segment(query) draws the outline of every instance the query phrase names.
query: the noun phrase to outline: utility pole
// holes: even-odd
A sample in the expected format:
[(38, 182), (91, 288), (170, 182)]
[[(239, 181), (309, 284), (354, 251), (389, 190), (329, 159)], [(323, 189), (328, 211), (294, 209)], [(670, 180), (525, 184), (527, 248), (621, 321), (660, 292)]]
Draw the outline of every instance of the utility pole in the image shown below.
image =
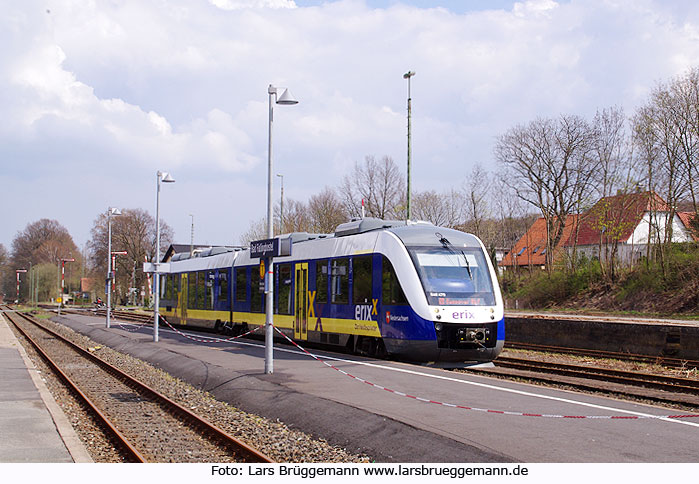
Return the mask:
[(407, 115), (407, 195), (406, 220), (410, 220), (411, 216), (411, 88), (411, 77), (415, 75), (415, 71), (409, 71), (403, 75), (403, 79), (407, 79), (408, 83)]

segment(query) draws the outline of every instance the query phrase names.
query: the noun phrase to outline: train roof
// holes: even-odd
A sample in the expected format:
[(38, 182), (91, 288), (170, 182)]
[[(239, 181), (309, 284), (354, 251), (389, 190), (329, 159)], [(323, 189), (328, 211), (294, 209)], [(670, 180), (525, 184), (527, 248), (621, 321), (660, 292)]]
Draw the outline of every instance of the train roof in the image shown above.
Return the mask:
[(471, 234), (452, 229), (437, 226), (425, 223), (412, 224), (389, 228), (388, 230), (398, 236), (406, 246), (439, 246), (443, 245), (443, 240), (452, 245), (458, 247), (481, 247), (479, 239)]
[[(457, 247), (481, 247), (479, 239), (473, 235), (456, 230), (437, 226), (427, 222), (411, 222), (373, 218), (365, 218), (350, 221), (339, 225), (334, 234), (315, 234), (304, 232), (299, 232), (277, 236), (279, 238), (289, 238), (293, 245), (322, 240), (339, 242), (354, 235), (368, 234), (374, 231), (378, 237), (380, 232), (390, 232), (400, 239), (405, 246), (442, 246), (445, 242)], [(242, 256), (244, 260), (249, 258), (249, 249), (238, 247), (213, 247), (197, 254), (190, 258), (188, 253), (172, 259), (170, 272), (176, 272), (211, 269), (233, 265), (235, 259)]]

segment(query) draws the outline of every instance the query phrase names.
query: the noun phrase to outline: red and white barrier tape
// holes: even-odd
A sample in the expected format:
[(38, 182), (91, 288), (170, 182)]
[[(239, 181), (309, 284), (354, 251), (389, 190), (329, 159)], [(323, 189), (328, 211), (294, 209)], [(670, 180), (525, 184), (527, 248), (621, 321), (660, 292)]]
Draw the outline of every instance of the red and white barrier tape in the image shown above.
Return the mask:
[(260, 328), (259, 326), (243, 334), (229, 338), (224, 339), (218, 338), (196, 338), (181, 331), (170, 324), (165, 318), (159, 319), (166, 324), (172, 330), (179, 335), (185, 338), (196, 342), (209, 343), (219, 343), (230, 342), (248, 335), (256, 331)]
[[(135, 323), (119, 322), (119, 321), (115, 319), (111, 321), (116, 324), (118, 326), (123, 330), (129, 332), (136, 332), (138, 331), (149, 323)], [(128, 325), (129, 327), (126, 326)]]
[(288, 337), (281, 331), (277, 327), (273, 328), (288, 341), (309, 356), (329, 367), (349, 377), (378, 389), (386, 391), (393, 394), (427, 403), (466, 410), (495, 414), (516, 416), (571, 419), (601, 419), (624, 420), (657, 419), (672, 419), (699, 418), (699, 414), (688, 414), (666, 415), (659, 416), (651, 415), (631, 415), (627, 416), (605, 415), (560, 415), (518, 412), (487, 409), (442, 402), (408, 394), (382, 386), (353, 375), (323, 360), (317, 356), (309, 352)]

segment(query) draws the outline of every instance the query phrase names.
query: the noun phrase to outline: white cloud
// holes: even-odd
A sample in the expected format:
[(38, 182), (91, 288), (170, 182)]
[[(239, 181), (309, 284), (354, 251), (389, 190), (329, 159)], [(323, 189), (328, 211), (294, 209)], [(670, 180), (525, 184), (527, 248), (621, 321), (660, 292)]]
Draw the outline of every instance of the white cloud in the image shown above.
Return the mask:
[[(399, 4), (387, 9), (371, 9), (361, 0), (332, 1), (314, 8), (298, 8), (293, 1), (253, 0), (110, 2), (36, 0), (9, 4), (0, 22), (0, 92), (0, 160), (10, 165), (3, 172), (3, 187), (14, 187), (12, 180), (32, 178), (37, 170), (50, 173), (65, 186), (75, 182), (75, 173), (96, 172), (109, 176), (115, 191), (103, 194), (137, 201), (150, 210), (151, 177), (157, 168), (174, 171), (179, 183), (170, 188), (173, 213), (189, 213), (188, 204), (210, 205), (210, 218), (200, 215), (199, 231), (210, 230), (212, 240), (231, 243), (230, 234), (245, 232), (247, 221), (263, 215), (267, 148), (267, 84), (290, 87), (300, 105), (275, 108), (275, 169), (285, 173), (285, 193), (299, 199), (326, 185), (335, 186), (353, 163), (368, 154), (393, 156), (401, 167), (405, 158), (406, 88), (402, 73), (412, 70), (414, 182), (417, 189), (437, 189), (457, 184), (473, 163), (492, 164), (493, 138), (514, 124), (565, 112), (590, 116), (596, 108), (618, 103), (631, 113), (655, 82), (679, 74), (699, 61), (699, 6), (646, 0), (552, 2), (533, 0), (517, 3), (511, 11), (495, 10), (456, 15), (444, 9), (421, 9)], [(67, 213), (84, 200), (58, 189), (45, 194)], [(38, 211), (15, 215), (15, 232), (40, 216)], [(175, 196), (181, 186), (203, 188), (209, 183), (215, 189)], [(7, 188), (0, 201), (7, 204), (20, 193)], [(185, 216), (176, 233), (187, 235)], [(245, 216), (231, 219), (231, 215), (244, 206)], [(225, 238), (219, 222), (228, 219)], [(84, 216), (88, 231), (94, 215)], [(96, 199), (98, 206), (113, 203)], [(226, 204), (216, 202), (225, 193)]]
[(224, 10), (233, 10), (249, 8), (296, 8), (296, 3), (292, 0), (210, 0), (210, 3)]
[(526, 0), (528, 1), (515, 3), (513, 9), (514, 14), (519, 17), (524, 17), (529, 15), (550, 17), (550, 11), (558, 7), (558, 3), (552, 0)]

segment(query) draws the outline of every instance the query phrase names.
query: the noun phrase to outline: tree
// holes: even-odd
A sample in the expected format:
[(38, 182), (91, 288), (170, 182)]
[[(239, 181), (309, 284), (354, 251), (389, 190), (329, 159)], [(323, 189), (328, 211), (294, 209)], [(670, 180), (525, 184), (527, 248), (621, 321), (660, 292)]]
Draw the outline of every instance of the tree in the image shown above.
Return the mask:
[(597, 111), (592, 121), (593, 137), (593, 156), (597, 157), (599, 169), (595, 173), (594, 180), (597, 187), (598, 196), (602, 198), (610, 196), (618, 189), (627, 189), (634, 183), (629, 181), (627, 174), (629, 145), (625, 131), (626, 121), (623, 109), (614, 107)]
[[(129, 288), (140, 288), (146, 285), (145, 276), (142, 270), (142, 262), (155, 260), (156, 233), (155, 218), (143, 209), (124, 209), (121, 215), (111, 217), (112, 231), (112, 252), (121, 251), (126, 251), (127, 255), (117, 255), (115, 270), (116, 274), (115, 293), (125, 299), (129, 294)], [(108, 218), (106, 213), (102, 213), (95, 219), (91, 232), (92, 237), (88, 244), (88, 248), (93, 269), (100, 275), (106, 275), (107, 271), (108, 233)], [(173, 230), (161, 219), (160, 226), (161, 253), (157, 257), (161, 259), (173, 239)]]
[[(649, 106), (641, 106), (632, 118), (633, 134), (633, 143), (636, 148), (634, 157), (639, 170), (648, 192), (651, 193), (656, 192), (656, 180), (660, 162), (660, 149), (656, 141), (652, 125), (653, 109)], [(654, 217), (649, 217), (648, 224), (648, 238), (646, 246), (646, 265), (650, 264), (651, 256), (651, 245), (653, 237), (654, 227), (652, 222)], [(657, 239), (659, 243), (659, 235)]]
[(311, 196), (308, 202), (307, 208), (310, 221), (310, 231), (314, 233), (334, 233), (337, 226), (349, 220), (349, 215), (341, 202), (340, 198), (335, 190), (326, 186), (319, 194)]
[(4, 245), (0, 243), (0, 303), (4, 302), (3, 301), (3, 297), (7, 292), (5, 284), (8, 279), (10, 267), (8, 266), (9, 262), (9, 257), (6, 249)]
[[(39, 292), (49, 298), (57, 296), (60, 282), (60, 260), (64, 258), (73, 258), (74, 262), (66, 263), (66, 278), (67, 290), (77, 290), (79, 286), (80, 271), (76, 270), (82, 264), (82, 256), (67, 229), (55, 220), (41, 219), (27, 225), (25, 229), (17, 234), (13, 240), (11, 259), (5, 275), (3, 289), (6, 294), (15, 294), (15, 269), (28, 269), (42, 265), (47, 267), (46, 272), (51, 272), (53, 277), (40, 279)], [(22, 299), (28, 299), (29, 293), (29, 283), (20, 285), (20, 295)], [(29, 272), (21, 279), (29, 282)]]
[(67, 229), (55, 220), (43, 219), (29, 224), (24, 230), (16, 235), (12, 243), (12, 261), (17, 267), (28, 268), (30, 262), (34, 264), (45, 263), (55, 263), (61, 258), (71, 257), (79, 258), (79, 251)]
[[(673, 237), (673, 221), (678, 205), (688, 196), (691, 200), (696, 214), (697, 210), (697, 193), (699, 189), (697, 185), (697, 156), (699, 152), (699, 70), (695, 68), (682, 77), (677, 78), (667, 84), (661, 83), (654, 88), (647, 103), (638, 109), (633, 119), (634, 133), (634, 141), (646, 163), (646, 179), (649, 190), (656, 192), (667, 202), (668, 208), (661, 227), (653, 227), (649, 220), (649, 234), (655, 232), (657, 244), (656, 253), (664, 276), (666, 272), (666, 254)], [(647, 255), (650, 256), (650, 240)]]
[[(311, 221), (308, 212), (307, 206), (304, 203), (291, 199), (285, 200), (283, 219), (283, 233), (303, 232), (307, 232), (311, 231)], [(279, 219), (279, 207), (278, 204), (275, 208), (276, 218)], [(276, 223), (274, 225), (276, 234), (276, 228), (280, 225)], [(263, 239), (267, 238), (266, 232), (263, 238)]]
[(340, 195), (345, 211), (352, 217), (360, 217), (362, 213), (362, 202), (364, 202), (366, 216), (375, 217), (383, 219), (397, 219), (404, 218), (405, 206), (405, 182), (392, 158), (384, 155), (379, 162), (372, 156), (366, 156), (364, 164), (355, 163), (354, 169), (351, 175), (346, 175), (339, 189)]
[(421, 220), (428, 221), (438, 226), (442, 226), (451, 228), (455, 228), (461, 225), (463, 221), (463, 210), (464, 204), (463, 195), (457, 191), (452, 189), (448, 192), (442, 193), (438, 193), (433, 190), (416, 193), (412, 198), (412, 217), (416, 220)]
[(241, 235), (240, 240), (241, 245), (245, 246), (249, 246), (252, 241), (267, 239), (267, 228), (266, 217), (253, 222), (252, 222), (248, 230)]
[(554, 119), (538, 118), (526, 125), (519, 125), (509, 130), (497, 139), (495, 150), (496, 158), (503, 168), (503, 180), (510, 182), (518, 197), (538, 208), (546, 222), (547, 234), (546, 268), (551, 271), (554, 251), (562, 237), (567, 216), (572, 213), (581, 200), (589, 196), (594, 174), (599, 164), (591, 154), (593, 147), (593, 132), (589, 124), (581, 116), (567, 115)]
[(680, 160), (680, 169), (687, 185), (687, 190), (695, 213), (698, 213), (699, 183), (699, 164), (697, 160), (699, 153), (699, 67), (694, 67), (683, 76), (670, 83), (668, 89), (674, 101), (675, 111), (676, 135), (679, 139), (681, 153)]
[(468, 231), (473, 233), (483, 240), (492, 239), (485, 234), (485, 220), (491, 217), (489, 203), (492, 182), (490, 174), (479, 165), (476, 165), (471, 171), (467, 180), (463, 187), (466, 216), (467, 217), (466, 224)]

